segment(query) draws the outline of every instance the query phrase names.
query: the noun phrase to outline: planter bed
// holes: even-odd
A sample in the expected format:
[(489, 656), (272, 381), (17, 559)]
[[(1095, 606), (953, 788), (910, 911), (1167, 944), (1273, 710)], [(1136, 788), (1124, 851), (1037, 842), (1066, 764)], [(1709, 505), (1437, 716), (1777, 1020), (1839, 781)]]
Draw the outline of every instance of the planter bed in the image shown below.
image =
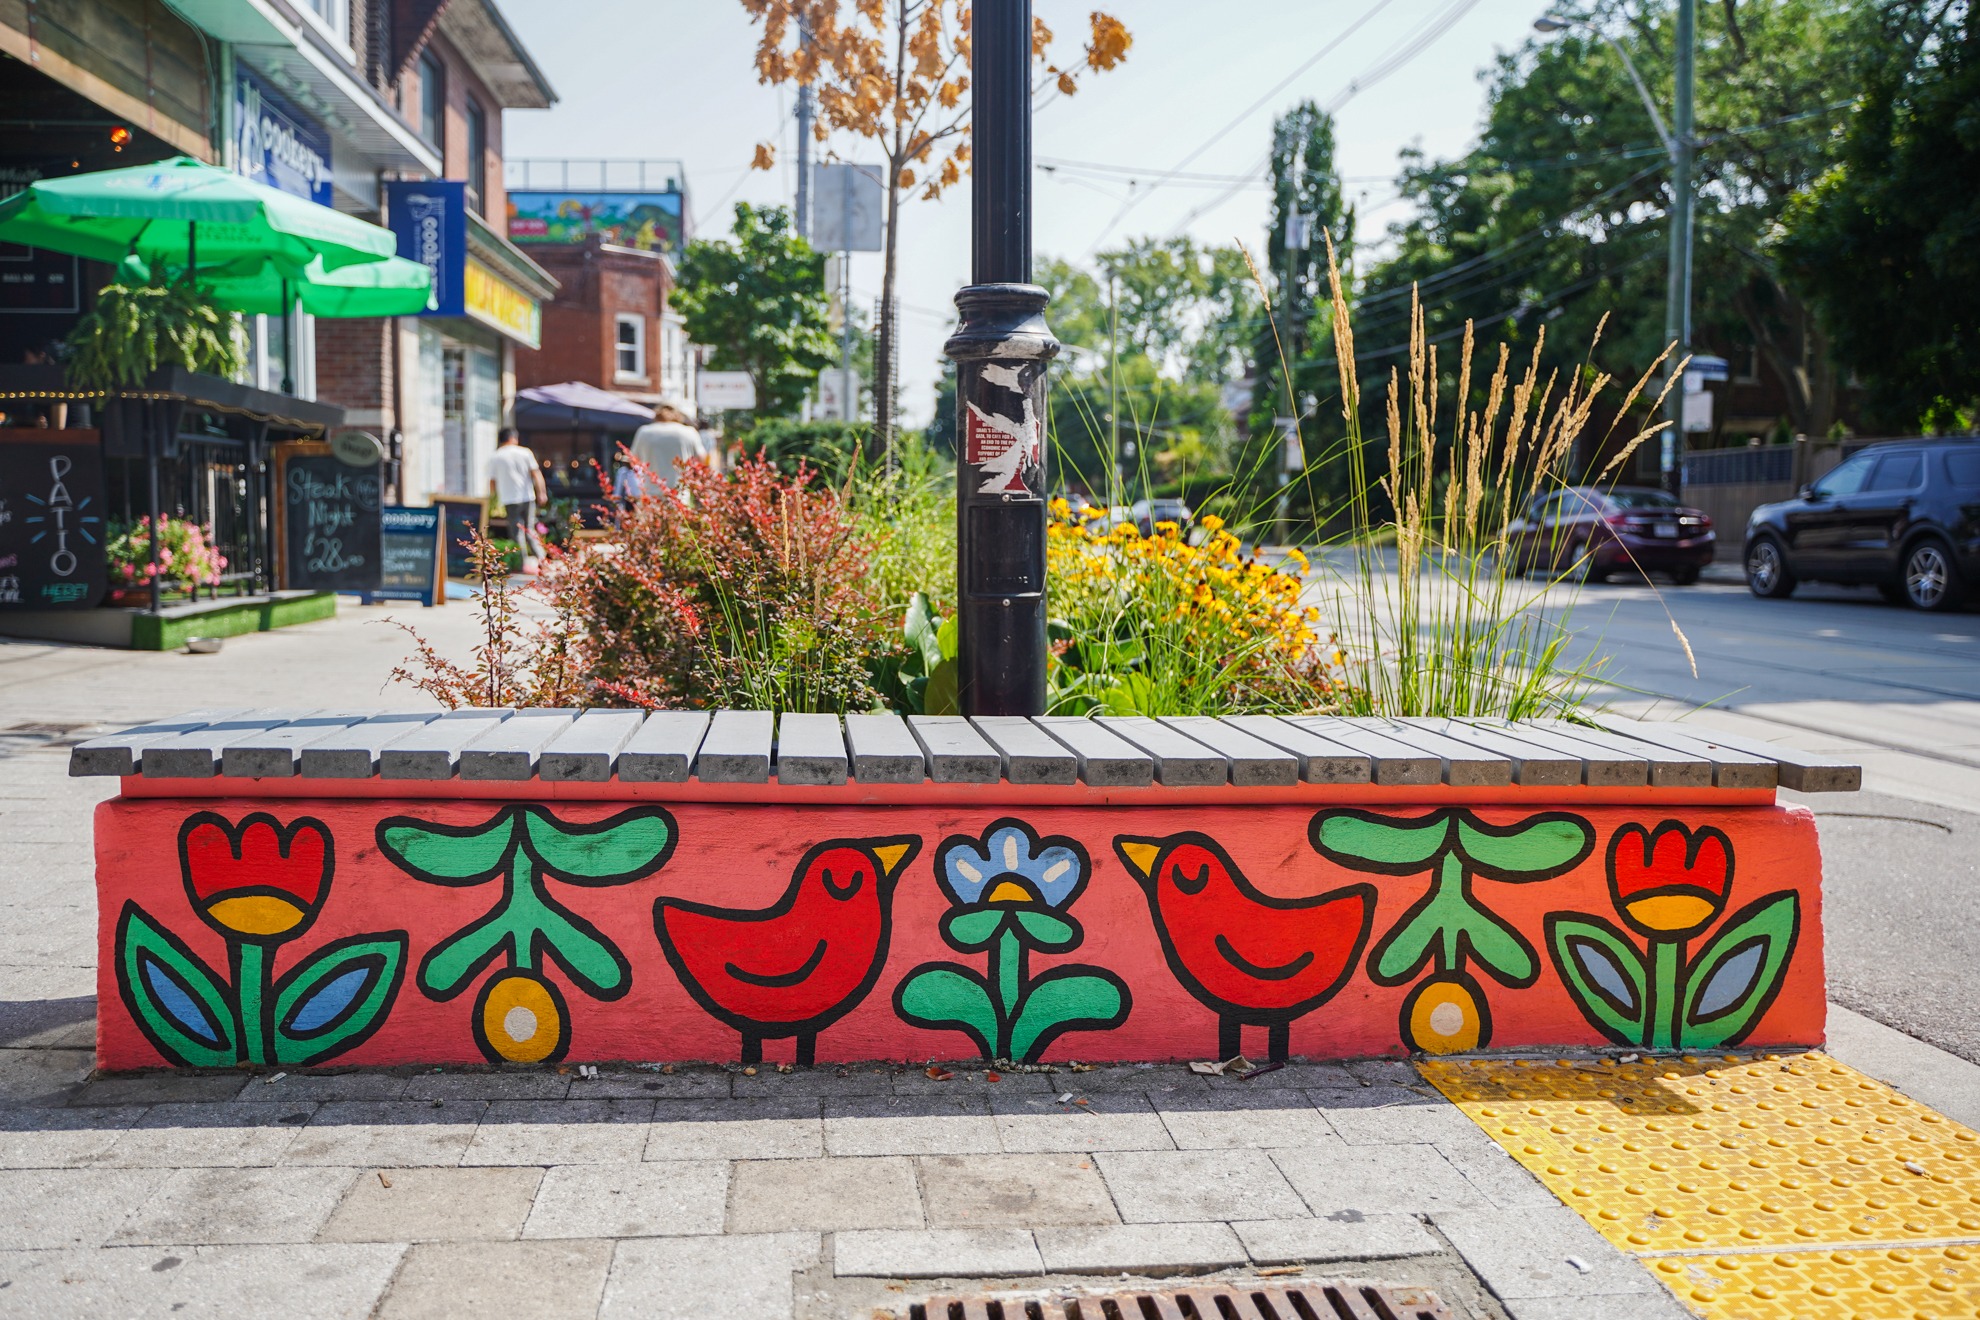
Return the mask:
[(108, 606), (76, 611), (29, 611), (0, 614), (0, 634), (122, 649), (175, 650), (194, 637), (228, 637), (333, 618), (337, 612), (335, 592), (294, 590), (196, 601), (164, 606), (156, 615), (148, 609)]
[(1825, 1015), (1819, 852), (1811, 813), (1775, 802), (1775, 789), (1855, 790), (1857, 768), (1685, 725), (1244, 717), (1216, 720), (772, 716), (764, 712), (207, 710), (78, 745), (70, 773), (123, 776), (123, 791), (96, 813), (100, 929), (99, 1066), (382, 1065), (589, 1059), (829, 1061), (985, 1057), (1023, 1061), (1334, 1057), (1546, 1047), (1709, 1050), (1819, 1044)]

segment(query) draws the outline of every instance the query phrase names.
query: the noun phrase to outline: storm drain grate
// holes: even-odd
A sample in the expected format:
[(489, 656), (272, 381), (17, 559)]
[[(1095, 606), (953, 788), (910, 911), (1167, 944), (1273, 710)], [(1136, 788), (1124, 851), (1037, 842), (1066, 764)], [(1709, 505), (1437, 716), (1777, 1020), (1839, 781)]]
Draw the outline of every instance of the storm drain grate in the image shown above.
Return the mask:
[(1159, 1291), (1139, 1291), (1042, 1300), (938, 1296), (910, 1307), (911, 1320), (1454, 1320), (1450, 1311), (1430, 1290), (1345, 1279), (1265, 1286), (1222, 1285)]

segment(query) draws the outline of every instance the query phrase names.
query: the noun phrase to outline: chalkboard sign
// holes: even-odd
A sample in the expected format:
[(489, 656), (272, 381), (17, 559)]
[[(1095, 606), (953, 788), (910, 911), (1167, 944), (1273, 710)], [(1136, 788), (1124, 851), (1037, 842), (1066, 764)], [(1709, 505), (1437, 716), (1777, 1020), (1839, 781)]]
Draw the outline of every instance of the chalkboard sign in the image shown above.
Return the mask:
[(432, 505), (440, 511), (446, 575), (450, 579), (471, 580), (476, 576), (469, 545), (477, 535), (486, 535), (487, 503), (484, 498), (447, 496), (434, 498)]
[(387, 507), (380, 511), (382, 541), (379, 586), (367, 594), (367, 603), (378, 600), (415, 600), (428, 607), (445, 601), (440, 592), (440, 564), (439, 559), (441, 512), (438, 508)]
[(282, 521), (283, 578), (286, 588), (361, 593), (375, 592), (380, 584), (382, 541), (382, 465), (353, 467), (320, 444), (308, 443), (280, 447), (279, 503)]
[(104, 477), (99, 437), (94, 430), (47, 430), (0, 428), (0, 610), (86, 609), (99, 604), (107, 589)]

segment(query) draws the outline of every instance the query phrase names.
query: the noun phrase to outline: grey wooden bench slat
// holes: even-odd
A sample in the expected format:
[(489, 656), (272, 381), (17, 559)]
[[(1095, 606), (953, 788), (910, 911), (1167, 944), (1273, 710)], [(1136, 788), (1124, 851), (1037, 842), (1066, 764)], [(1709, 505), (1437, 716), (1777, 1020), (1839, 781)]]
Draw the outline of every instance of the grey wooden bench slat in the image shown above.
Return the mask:
[(1229, 720), (1200, 715), (1162, 717), (1161, 722), (1216, 752), (1228, 761), (1230, 783), (1239, 787), (1288, 786), (1298, 783), (1301, 771), (1300, 760), (1284, 749), (1274, 746), (1231, 724)]
[(1744, 751), (1754, 755), (1772, 757), (1777, 763), (1780, 783), (1792, 790), (1804, 792), (1853, 792), (1861, 789), (1862, 771), (1859, 765), (1742, 735), (1714, 730), (1709, 735), (1716, 745)]
[(847, 747), (839, 716), (828, 713), (786, 713), (780, 718), (778, 728), (776, 772), (779, 784), (842, 785), (847, 782), (849, 769)]
[(1071, 752), (1024, 716), (981, 716), (971, 720), (977, 731), (1001, 754), (1003, 777), (1012, 784), (1075, 784), (1078, 778), (1078, 760)]
[(1676, 751), (1609, 731), (1560, 719), (1541, 719), (1532, 722), (1535, 727), (1571, 737), (1583, 744), (1608, 750), (1621, 756), (1641, 758), (1648, 765), (1649, 785), (1658, 787), (1710, 788), (1713, 781), (1713, 765), (1709, 758)]
[(1649, 783), (1650, 766), (1646, 757), (1615, 747), (1575, 736), (1571, 729), (1543, 726), (1531, 721), (1516, 722), (1500, 719), (1467, 717), (1459, 722), (1513, 737), (1525, 743), (1578, 759), (1581, 766), (1580, 783), (1593, 787), (1624, 787), (1643, 786)]
[(1562, 786), (1581, 785), (1585, 776), (1581, 756), (1472, 723), (1448, 718), (1424, 718), (1403, 721), (1412, 728), (1419, 727), (1458, 743), (1480, 748), (1489, 753), (1504, 757), (1510, 766), (1513, 782), (1522, 786)]
[(1728, 733), (1704, 726), (1668, 724), (1629, 720), (1604, 715), (1599, 717), (1604, 724), (1635, 737), (1672, 736), (1688, 739), (1707, 749), (1721, 768), (1719, 787), (1726, 787), (1724, 773), (1734, 756), (1774, 763), (1778, 785), (1805, 792), (1856, 791), (1861, 787), (1861, 766), (1739, 734)]
[(328, 732), (299, 749), (297, 773), (303, 778), (368, 778), (377, 773), (383, 749), (415, 730), (439, 719), (443, 713), (436, 710), (415, 712), (393, 711), (375, 713), (360, 723)]
[(958, 716), (909, 716), (908, 726), (926, 754), (932, 780), (939, 783), (997, 783), (1002, 777), (1002, 756), (965, 718)]
[(221, 748), (221, 773), (228, 777), (292, 777), (296, 772), (301, 748), (327, 735), (362, 722), (373, 712), (367, 710), (322, 709), (280, 727), (243, 734)]
[(1075, 754), (1080, 780), (1091, 787), (1145, 787), (1154, 783), (1154, 757), (1092, 720), (1082, 716), (1045, 716), (1034, 718), (1033, 723)]
[(1593, 717), (1604, 728), (1616, 733), (1685, 753), (1706, 756), (1713, 764), (1713, 785), (1721, 789), (1772, 789), (1780, 782), (1779, 763), (1770, 756), (1758, 756), (1725, 744), (1709, 741), (1713, 731), (1684, 729), (1674, 724), (1638, 721), (1599, 713)]
[(1222, 785), (1229, 782), (1230, 764), (1227, 758), (1157, 719), (1144, 716), (1108, 716), (1095, 719), (1100, 726), (1147, 752), (1153, 758), (1155, 779), (1166, 787), (1198, 787)]
[(852, 755), (854, 779), (861, 783), (922, 783), (929, 777), (926, 753), (903, 717), (892, 713), (859, 713), (845, 716), (846, 739)]
[(246, 735), (256, 734), (288, 724), (313, 713), (313, 708), (259, 708), (148, 745), (143, 749), (141, 773), (148, 778), (204, 778), (218, 775), (222, 751), (226, 745)]
[(142, 752), (145, 747), (225, 719), (244, 714), (249, 708), (231, 707), (202, 709), (136, 726), (80, 743), (71, 749), (69, 773), (72, 777), (133, 775), (140, 772)]
[(710, 714), (704, 711), (656, 711), (649, 714), (620, 750), (617, 761), (617, 772), (621, 782), (684, 782), (689, 779), (710, 723)]
[(1367, 784), (1373, 781), (1373, 759), (1367, 754), (1328, 740), (1276, 717), (1264, 715), (1242, 715), (1223, 718), (1222, 723), (1247, 734), (1293, 757), (1301, 779), (1310, 783), (1340, 784), (1347, 783)]
[(540, 779), (553, 782), (602, 782), (611, 779), (621, 752), (645, 722), (646, 711), (634, 709), (591, 709), (583, 712), (542, 750), (537, 762), (537, 774)]
[(573, 709), (527, 708), (485, 732), (461, 750), (458, 761), (458, 771), (462, 779), (482, 781), (518, 781), (533, 778), (541, 752), (573, 724), (579, 712)]
[(1393, 720), (1370, 717), (1353, 717), (1340, 720), (1339, 724), (1379, 736), (1438, 758), (1438, 775), (1425, 782), (1464, 787), (1507, 786), (1514, 780), (1510, 759), (1471, 742), (1452, 739), (1419, 721)]
[(443, 713), (440, 718), (411, 730), (381, 749), (379, 756), (379, 774), (383, 779), (442, 780), (453, 778), (461, 750), (514, 714), (512, 708), (464, 708)]
[(721, 710), (714, 713), (695, 761), (694, 777), (705, 783), (768, 783), (775, 729), (773, 712), (750, 710)]
[(1392, 736), (1385, 721), (1362, 721), (1332, 716), (1287, 716), (1281, 718), (1293, 727), (1369, 757), (1372, 764), (1373, 782), (1379, 785), (1430, 785), (1442, 782), (1446, 775), (1443, 757)]

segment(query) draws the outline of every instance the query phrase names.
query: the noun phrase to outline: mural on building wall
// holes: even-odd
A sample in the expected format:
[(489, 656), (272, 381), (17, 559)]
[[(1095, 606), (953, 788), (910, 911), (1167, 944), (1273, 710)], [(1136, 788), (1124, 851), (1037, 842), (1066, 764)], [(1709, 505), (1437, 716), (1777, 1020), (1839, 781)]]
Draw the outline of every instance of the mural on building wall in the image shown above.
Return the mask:
[(1551, 912), (1546, 917), (1546, 941), (1559, 976), (1585, 1018), (1613, 1042), (1656, 1049), (1710, 1048), (1739, 1043), (1758, 1023), (1782, 987), (1801, 928), (1801, 902), (1794, 889), (1769, 893), (1737, 912), (1688, 960), (1685, 946), (1718, 919), (1728, 903), (1735, 874), (1734, 843), (1723, 830), (1666, 819), (1651, 831), (1635, 823), (1616, 830), (1607, 849), (1606, 871), (1612, 903), (1625, 924), (1648, 942), (1644, 949), (1605, 919), (1574, 912)]
[(1111, 1030), (1126, 1021), (1133, 1003), (1127, 983), (1113, 971), (1084, 964), (1061, 964), (1035, 976), (1030, 971), (1031, 953), (1061, 954), (1079, 948), (1086, 935), (1069, 910), (1091, 880), (1092, 866), (1086, 849), (1070, 836), (1041, 836), (1026, 822), (1006, 817), (993, 822), (979, 836), (953, 835), (942, 841), (935, 858), (935, 879), (952, 906), (940, 919), (941, 939), (956, 952), (987, 954), (987, 975), (950, 961), (921, 963), (902, 978), (894, 994), (895, 1009), (904, 1021), (923, 1028), (960, 1030), (989, 1059), (1036, 1062), (1048, 1046), (1066, 1032)]
[(118, 798), (98, 808), (102, 1067), (561, 1061), (565, 1059), (1155, 1059), (1232, 1057), (1252, 1030), (1253, 1055), (1342, 1057), (1542, 1044), (1675, 1048), (1819, 1042), (1824, 1024), (1819, 861), (1812, 818), (1802, 809), (1464, 806), (1026, 807), (1021, 815), (959, 803), (896, 806), (586, 800), (502, 803), (439, 796), (278, 801)]
[(1540, 965), (1533, 944), (1512, 921), (1477, 902), (1473, 882), (1478, 877), (1509, 884), (1530, 884), (1563, 875), (1578, 866), (1593, 850), (1594, 831), (1583, 817), (1566, 813), (1540, 813), (1500, 827), (1488, 823), (1469, 809), (1447, 808), (1411, 819), (1352, 809), (1318, 812), (1309, 828), (1312, 845), (1324, 858), (1349, 869), (1398, 876), (1432, 873), (1429, 889), (1382, 937), (1368, 958), (1368, 977), (1383, 986), (1402, 986), (1431, 969), (1403, 1001), (1398, 1016), (1399, 1035), (1412, 1051), (1443, 1053), (1483, 1048), (1492, 1040), (1492, 1014), (1484, 989), (1467, 968), (1473, 962), (1508, 989), (1527, 989), (1539, 978)]
[(469, 1023), (477, 1045), (490, 1061), (537, 1062), (563, 1059), (572, 1044), (568, 1002), (544, 969), (553, 962), (578, 989), (598, 1000), (620, 1000), (631, 987), (631, 968), (624, 953), (591, 923), (553, 898), (547, 880), (588, 887), (619, 886), (644, 877), (664, 866), (679, 836), (673, 818), (660, 807), (636, 807), (597, 823), (581, 824), (558, 820), (545, 806), (506, 806), (480, 825), (447, 826), (411, 817), (391, 817), (377, 824), (378, 848), (403, 870), (424, 883), (460, 887), (502, 880), (501, 898), (485, 916), (434, 945), (420, 963), (417, 980), (423, 994), (443, 1003), (456, 997), (486, 968), (501, 959), (503, 968), (481, 985)]
[(240, 1063), (320, 1064), (362, 1043), (385, 1021), (403, 980), (408, 938), (403, 929), (334, 940), (309, 953), (278, 979), (273, 976), (275, 949), (306, 934), (328, 899), (336, 866), (332, 833), (319, 820), (302, 816), (286, 824), (267, 812), (255, 812), (234, 823), (215, 811), (198, 811), (185, 818), (178, 831), (177, 858), (184, 891), (195, 913), (227, 944), (227, 980), (131, 899), (124, 902), (114, 931), (114, 964), (120, 1001), (164, 1060), (178, 1065), (220, 1067)]
[(668, 961), (697, 1004), (741, 1034), (743, 1062), (761, 1062), (764, 1038), (796, 1037), (796, 1060), (807, 1065), (815, 1060), (817, 1034), (861, 1003), (878, 979), (890, 946), (893, 895), (898, 879), (923, 846), (918, 836), (893, 836), (863, 839), (836, 839), (814, 846), (801, 858), (783, 895), (766, 909), (736, 909), (663, 896), (654, 905), (654, 925)]
[(1277, 898), (1260, 891), (1215, 840), (1194, 830), (1160, 838), (1125, 835), (1114, 838), (1114, 850), (1143, 888), (1170, 969), (1189, 992), (1218, 1015), (1217, 1058), (1230, 1059), (1240, 1054), (1241, 1027), (1246, 1024), (1267, 1026), (1269, 1059), (1288, 1059), (1291, 1022), (1330, 1000), (1346, 984), (1368, 936), (1376, 898), (1373, 885), (1354, 884), (1309, 897)]

